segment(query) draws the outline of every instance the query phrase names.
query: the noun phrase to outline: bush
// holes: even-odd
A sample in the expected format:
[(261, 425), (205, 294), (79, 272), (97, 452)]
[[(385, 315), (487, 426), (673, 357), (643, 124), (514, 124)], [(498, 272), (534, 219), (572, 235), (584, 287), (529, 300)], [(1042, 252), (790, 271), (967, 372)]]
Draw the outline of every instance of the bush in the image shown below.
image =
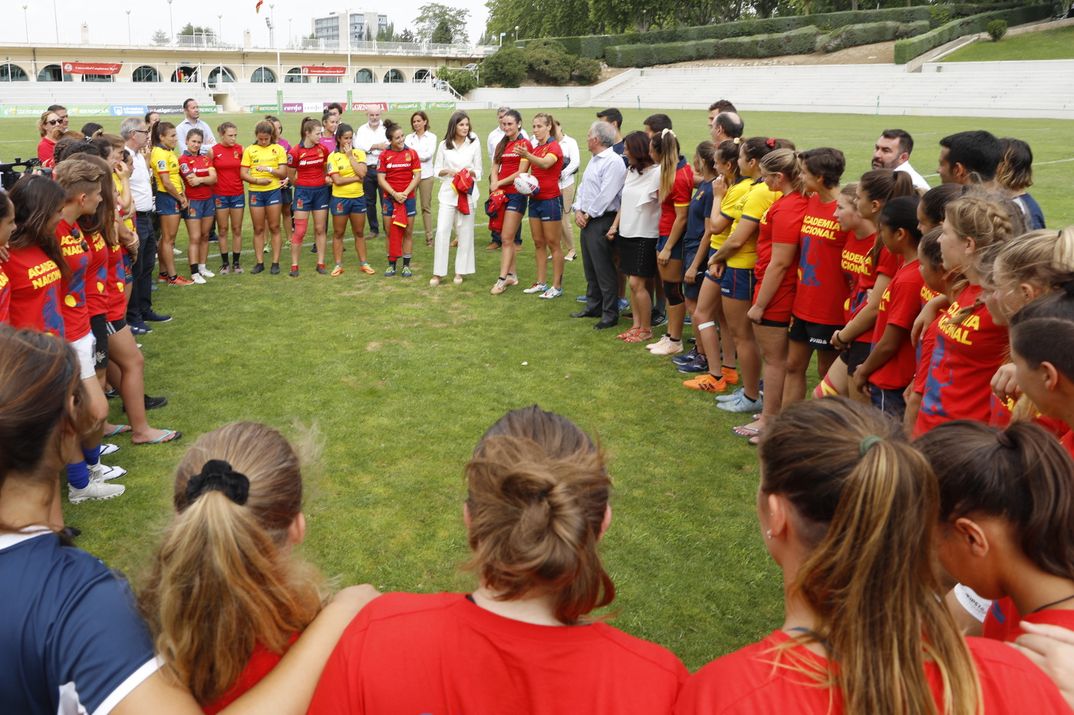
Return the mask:
[(478, 80), (474, 73), (464, 69), (454, 69), (443, 66), (437, 69), (436, 78), (448, 82), (457, 93), (464, 95), (477, 87)]
[(915, 36), (927, 32), (930, 26), (928, 20), (919, 20), (908, 23), (902, 23), (891, 21), (848, 25), (835, 30), (831, 33), (818, 38), (816, 51), (828, 53), (850, 47), (894, 40), (899, 38)]
[(527, 73), (527, 64), (524, 52), (519, 48), (508, 46), (504, 46), (481, 63), (481, 73), (484, 84), (489, 85), (497, 85), (505, 87), (516, 87), (520, 86)]
[(962, 36), (986, 31), (989, 23), (994, 20), (1003, 20), (1009, 24), (1017, 25), (1050, 18), (1054, 7), (1049, 3), (992, 11), (957, 19), (916, 37), (896, 41), (894, 51), (895, 63), (902, 64), (933, 49)]
[(525, 56), (527, 73), (530, 78), (540, 84), (562, 85), (568, 82), (576, 59), (561, 49), (557, 50), (545, 47), (535, 49), (525, 49)]
[(996, 19), (989, 22), (986, 27), (987, 32), (993, 41), (998, 41), (1006, 35), (1008, 28), (1008, 23), (1002, 19)]
[(815, 26), (807, 26), (788, 32), (773, 34), (764, 34), (741, 37), (639, 45), (624, 45), (607, 48), (608, 65), (618, 67), (641, 67), (685, 61), (718, 58), (760, 58), (793, 54), (812, 54), (820, 32)]
[(590, 58), (582, 57), (577, 59), (571, 75), (572, 80), (583, 85), (592, 85), (599, 81), (602, 68), (600, 61)]

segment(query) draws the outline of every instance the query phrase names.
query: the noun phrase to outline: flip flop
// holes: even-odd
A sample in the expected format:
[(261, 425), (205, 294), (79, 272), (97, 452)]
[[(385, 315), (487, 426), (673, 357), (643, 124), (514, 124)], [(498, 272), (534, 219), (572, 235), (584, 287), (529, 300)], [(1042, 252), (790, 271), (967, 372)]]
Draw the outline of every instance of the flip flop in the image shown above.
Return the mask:
[(732, 428), (733, 433), (742, 437), (750, 437), (750, 438), (759, 436), (761, 431), (757, 428), (747, 424), (748, 425), (742, 425)]
[(758, 446), (760, 441), (760, 435), (756, 435), (748, 439), (748, 443), (752, 446)]
[(178, 440), (182, 437), (182, 433), (175, 430), (165, 430), (165, 433), (156, 439), (145, 442), (133, 443), (139, 445), (162, 444)]
[(103, 434), (103, 438), (110, 438), (126, 433), (133, 431), (130, 425), (124, 424), (119, 425), (114, 425), (112, 430), (108, 431)]

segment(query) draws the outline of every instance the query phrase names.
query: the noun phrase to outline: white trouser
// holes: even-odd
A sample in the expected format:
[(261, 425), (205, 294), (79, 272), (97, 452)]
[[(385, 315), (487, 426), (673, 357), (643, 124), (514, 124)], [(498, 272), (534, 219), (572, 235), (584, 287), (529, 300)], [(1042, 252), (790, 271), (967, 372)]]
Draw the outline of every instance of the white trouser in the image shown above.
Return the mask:
[(474, 232), (476, 201), (471, 197), (471, 212), (467, 215), (460, 213), (457, 208), (456, 199), (451, 201), (440, 200), (438, 212), (435, 237), (433, 275), (447, 277), (451, 236), (453, 227), (458, 243), (455, 264), (455, 275), (469, 275), (475, 273)]

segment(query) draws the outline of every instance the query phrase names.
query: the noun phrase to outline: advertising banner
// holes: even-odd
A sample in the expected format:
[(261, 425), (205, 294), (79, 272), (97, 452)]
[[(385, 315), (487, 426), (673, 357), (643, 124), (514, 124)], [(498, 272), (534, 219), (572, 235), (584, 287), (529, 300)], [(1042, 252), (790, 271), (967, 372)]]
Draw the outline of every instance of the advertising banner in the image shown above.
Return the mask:
[(284, 102), (282, 105), (282, 111), (286, 113), (301, 113), (304, 111), (302, 102)]
[(377, 111), (378, 110), (383, 112), (388, 110), (388, 104), (385, 102), (352, 102), (350, 106), (352, 111), (361, 111), (363, 112), (371, 110)]
[(303, 65), (301, 69), (303, 74), (309, 76), (342, 76), (346, 74), (346, 66), (317, 66)]
[(389, 105), (389, 110), (402, 111), (422, 110), (422, 102), (394, 102)]
[(63, 62), (63, 72), (69, 74), (111, 75), (118, 74), (122, 66), (120, 63), (102, 63), (80, 62)]
[(423, 108), (427, 110), (450, 110), (454, 111), (457, 107), (457, 102), (440, 101), (442, 102), (425, 102)]
[(247, 110), (252, 113), (267, 113), (279, 111), (279, 105), (275, 104), (259, 104), (255, 105), (248, 105)]
[(111, 105), (109, 113), (113, 116), (143, 116), (147, 113), (148, 109), (147, 105)]
[(183, 114), (183, 108), (181, 104), (163, 105), (165, 104), (158, 104), (156, 105), (150, 105), (146, 108), (148, 112), (154, 112), (160, 114)]

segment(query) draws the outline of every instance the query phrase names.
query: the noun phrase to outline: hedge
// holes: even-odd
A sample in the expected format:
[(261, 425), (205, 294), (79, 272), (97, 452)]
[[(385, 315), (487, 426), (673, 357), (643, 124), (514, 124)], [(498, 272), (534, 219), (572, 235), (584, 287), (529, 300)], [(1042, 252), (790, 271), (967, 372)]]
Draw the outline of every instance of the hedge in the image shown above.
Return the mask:
[(608, 48), (607, 63), (614, 67), (641, 67), (685, 61), (718, 58), (759, 58), (792, 54), (808, 54), (813, 52), (820, 32), (814, 25), (780, 33), (762, 34), (740, 37), (648, 44), (627, 44)]
[(850, 25), (844, 26), (818, 38), (816, 51), (829, 53), (845, 48), (888, 41), (920, 35), (929, 31), (930, 26), (927, 20), (919, 20), (908, 23), (902, 23), (891, 21)]
[(982, 13), (967, 17), (957, 19), (919, 36), (896, 41), (894, 51), (894, 60), (896, 64), (903, 64), (939, 46), (963, 36), (987, 31), (987, 24), (993, 20), (1005, 20), (1012, 26), (1046, 19), (1052, 16), (1054, 6), (1048, 3)]
[[(870, 10), (849, 11), (758, 19), (748, 19), (702, 26), (678, 27), (644, 32), (548, 38), (561, 43), (571, 54), (598, 59), (605, 58), (608, 48), (615, 46), (731, 38), (788, 32), (803, 27), (814, 25), (826, 32), (850, 25), (883, 22), (909, 23), (927, 21), (934, 26), (938, 24), (936, 18), (944, 16), (954, 18), (977, 14), (989, 10), (1013, 8), (1020, 6), (1016, 0), (1009, 0), (1002, 3), (975, 3), (889, 8)], [(524, 48), (526, 40), (515, 43)]]

